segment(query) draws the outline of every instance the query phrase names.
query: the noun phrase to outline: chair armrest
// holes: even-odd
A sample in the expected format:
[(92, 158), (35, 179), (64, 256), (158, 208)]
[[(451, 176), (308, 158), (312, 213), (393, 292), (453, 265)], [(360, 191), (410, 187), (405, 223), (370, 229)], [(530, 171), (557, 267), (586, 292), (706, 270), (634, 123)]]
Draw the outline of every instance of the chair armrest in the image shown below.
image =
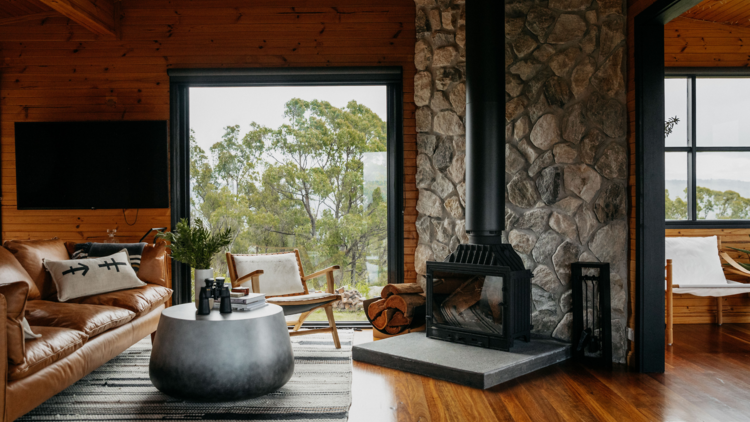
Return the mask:
[[(6, 422), (6, 401), (7, 387), (8, 365), (7, 323), (0, 323), (0, 395), (0, 422)], [(0, 294), (0, 321), (5, 321), (7, 318), (7, 303), (4, 295)]]
[(307, 276), (303, 277), (303, 281), (307, 281), (321, 276), (326, 275), (327, 279), (327, 292), (333, 294), (334, 292), (334, 284), (333, 271), (341, 268), (337, 265), (336, 265), (316, 272)]
[(336, 265), (316, 272), (307, 276), (303, 277), (303, 280), (306, 281), (322, 276), (326, 274), (335, 270), (340, 269), (340, 266)]
[(236, 279), (232, 283), (232, 288), (237, 287), (243, 284), (249, 280), (251, 280), (253, 293), (259, 293), (259, 276), (265, 272), (262, 270), (257, 270)]

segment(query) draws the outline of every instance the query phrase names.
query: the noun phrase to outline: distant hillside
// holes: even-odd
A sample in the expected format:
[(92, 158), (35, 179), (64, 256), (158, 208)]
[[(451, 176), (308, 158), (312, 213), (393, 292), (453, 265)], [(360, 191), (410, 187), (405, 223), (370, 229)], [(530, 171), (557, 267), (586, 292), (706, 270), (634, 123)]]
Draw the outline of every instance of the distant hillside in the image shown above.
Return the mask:
[[(715, 179), (703, 180), (699, 179), (697, 183), (699, 186), (708, 188), (713, 190), (722, 191), (732, 190), (738, 193), (745, 198), (750, 198), (750, 182), (722, 179)], [(674, 180), (665, 180), (665, 187), (669, 192), (671, 198), (674, 199), (678, 196), (685, 199), (683, 191), (686, 185), (686, 181)]]

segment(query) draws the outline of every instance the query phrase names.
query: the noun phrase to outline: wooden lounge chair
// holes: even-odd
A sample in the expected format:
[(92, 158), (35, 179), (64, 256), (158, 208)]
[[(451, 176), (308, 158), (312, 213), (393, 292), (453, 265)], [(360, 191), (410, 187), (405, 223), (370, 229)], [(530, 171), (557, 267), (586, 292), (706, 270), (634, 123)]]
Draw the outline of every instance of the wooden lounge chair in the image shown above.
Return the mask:
[(684, 294), (717, 298), (717, 316), (716, 321), (720, 326), (723, 322), (722, 297), (727, 296), (750, 293), (750, 285), (727, 279), (724, 273), (720, 258), (727, 262), (730, 266), (725, 269), (732, 274), (750, 277), (750, 271), (745, 269), (735, 261), (726, 253), (721, 251), (721, 244), (717, 236), (709, 237), (667, 237), (666, 242), (665, 288), (666, 292), (666, 320), (667, 340), (668, 346), (673, 344), (673, 294)]
[[(266, 293), (266, 302), (283, 307), (284, 315), (299, 315), (298, 319), (286, 321), (288, 326), (293, 326), (290, 336), (328, 332), (332, 334), (336, 349), (341, 348), (331, 305), (342, 297), (335, 293), (333, 271), (339, 269), (339, 266), (333, 266), (306, 276), (303, 271), (298, 250), (292, 252), (252, 255), (227, 253), (228, 271), (233, 287), (242, 286), (250, 287), (254, 293)], [(322, 307), (326, 313), (329, 323), (327, 328), (306, 330), (300, 331), (303, 322), (311, 313)], [(325, 275), (327, 279), (327, 293), (312, 293), (308, 291), (307, 281)]]

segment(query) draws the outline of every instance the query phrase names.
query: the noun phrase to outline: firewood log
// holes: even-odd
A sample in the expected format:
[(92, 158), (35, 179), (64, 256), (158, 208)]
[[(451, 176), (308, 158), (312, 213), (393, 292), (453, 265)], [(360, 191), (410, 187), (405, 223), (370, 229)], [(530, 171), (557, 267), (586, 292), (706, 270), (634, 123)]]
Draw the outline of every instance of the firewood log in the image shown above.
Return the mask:
[(386, 307), (386, 300), (381, 299), (374, 302), (369, 305), (368, 310), (368, 316), (370, 320), (375, 320), (382, 312)]
[(416, 294), (423, 293), (422, 288), (416, 283), (405, 283), (401, 284), (389, 284), (384, 287), (381, 292), (381, 297), (386, 300), (390, 295), (412, 294)]
[(386, 325), (391, 327), (398, 326), (409, 326), (412, 322), (413, 318), (408, 318), (400, 311), (395, 311)]
[(385, 329), (386, 332), (393, 335), (398, 334), (403, 331), (406, 327), (404, 326), (386, 326)]
[(408, 318), (412, 318), (419, 313), (424, 313), (425, 302), (425, 297), (418, 294), (405, 294), (401, 295), (393, 295), (386, 299), (385, 308), (394, 308), (400, 311)]
[(396, 309), (386, 309), (385, 311), (380, 313), (378, 317), (372, 320), (372, 325), (376, 328), (382, 330), (386, 327), (392, 318), (394, 314), (398, 312)]
[(467, 278), (472, 276), (454, 276), (456, 277), (433, 278), (433, 287), (432, 292), (437, 295), (450, 294), (466, 282)]

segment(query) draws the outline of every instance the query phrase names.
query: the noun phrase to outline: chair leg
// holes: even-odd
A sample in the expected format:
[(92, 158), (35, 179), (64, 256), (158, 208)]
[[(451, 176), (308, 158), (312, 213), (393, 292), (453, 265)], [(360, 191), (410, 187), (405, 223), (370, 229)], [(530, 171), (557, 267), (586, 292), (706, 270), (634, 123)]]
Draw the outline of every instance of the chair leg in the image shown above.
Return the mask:
[(670, 347), (673, 343), (673, 299), (670, 294), (667, 297), (667, 343)]
[(333, 339), (336, 349), (340, 349), (341, 347), (334, 318), (333, 310), (331, 305), (329, 305), (324, 307), (332, 332)]
[(717, 297), (717, 321), (718, 325), (722, 325), (723, 323), (723, 312), (722, 305), (723, 307), (722, 301), (722, 297)]
[(306, 319), (311, 313), (311, 311), (307, 312), (305, 312), (300, 315), (300, 317), (294, 327), (292, 331), (293, 332), (294, 332), (298, 331), (301, 327), (301, 326)]

